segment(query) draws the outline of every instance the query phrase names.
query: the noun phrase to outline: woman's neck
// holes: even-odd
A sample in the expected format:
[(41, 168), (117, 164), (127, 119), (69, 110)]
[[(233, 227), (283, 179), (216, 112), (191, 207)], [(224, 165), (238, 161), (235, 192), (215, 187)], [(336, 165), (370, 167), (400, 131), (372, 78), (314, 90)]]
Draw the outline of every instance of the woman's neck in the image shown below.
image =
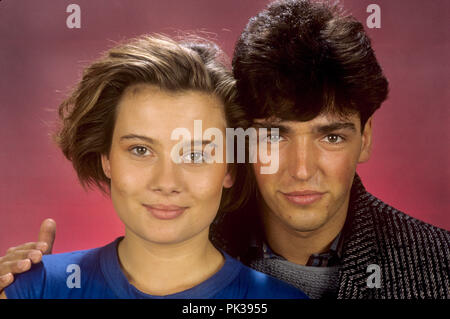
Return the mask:
[(149, 242), (142, 238), (131, 232), (127, 232), (125, 238), (118, 244), (118, 253), (121, 267), (129, 282), (139, 290), (148, 294), (161, 296), (172, 294), (186, 290), (195, 286), (206, 280), (218, 271), (224, 265), (224, 258), (220, 252), (212, 245), (208, 238), (208, 232), (201, 234), (181, 243), (169, 244), (160, 244)]

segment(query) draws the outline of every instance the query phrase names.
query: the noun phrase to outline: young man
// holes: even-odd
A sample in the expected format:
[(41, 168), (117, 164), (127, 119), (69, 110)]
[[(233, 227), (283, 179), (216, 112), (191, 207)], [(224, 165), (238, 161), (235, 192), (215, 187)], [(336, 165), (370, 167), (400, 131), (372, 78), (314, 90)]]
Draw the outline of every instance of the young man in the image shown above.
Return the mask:
[(388, 85), (361, 24), (352, 17), (344, 15), (338, 7), (306, 0), (274, 2), (250, 21), (238, 41), (233, 61), (234, 74), (237, 81), (240, 102), (254, 127), (279, 128), (280, 134), (271, 134), (268, 139), (279, 146), (279, 170), (274, 174), (260, 174), (261, 163), (253, 164), (253, 170), (258, 190), (252, 203), (243, 211), (228, 215), (216, 228), (214, 240), (253, 268), (289, 282), (299, 287), (312, 298), (450, 298), (449, 278), (450, 236), (448, 232), (417, 220), (387, 205), (367, 192), (356, 174), (357, 164), (369, 160), (372, 140), (372, 115), (387, 97)]

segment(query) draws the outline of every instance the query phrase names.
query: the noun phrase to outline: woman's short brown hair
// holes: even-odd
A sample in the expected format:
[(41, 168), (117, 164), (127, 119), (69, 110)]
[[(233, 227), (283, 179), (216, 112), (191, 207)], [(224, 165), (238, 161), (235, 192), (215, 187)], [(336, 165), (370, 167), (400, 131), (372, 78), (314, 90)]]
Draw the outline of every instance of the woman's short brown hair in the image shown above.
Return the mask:
[[(213, 94), (220, 98), (223, 103), (228, 128), (244, 126), (243, 117), (235, 103), (236, 92), (235, 81), (227, 65), (224, 53), (213, 42), (203, 39), (190, 37), (180, 41), (176, 41), (161, 35), (145, 35), (110, 49), (98, 60), (85, 69), (82, 78), (72, 93), (59, 107), (59, 115), (61, 122), (61, 127), (54, 135), (55, 140), (67, 159), (71, 161), (83, 187), (97, 186), (102, 192), (109, 195), (110, 181), (103, 171), (101, 161), (101, 154), (109, 154), (115, 122), (116, 107), (125, 89), (132, 85), (144, 83), (158, 86), (162, 89), (172, 92), (195, 90)], [(235, 177), (235, 187), (224, 191), (221, 204), (221, 210), (234, 210), (246, 198), (241, 194), (245, 188), (245, 171), (235, 164), (232, 171)]]

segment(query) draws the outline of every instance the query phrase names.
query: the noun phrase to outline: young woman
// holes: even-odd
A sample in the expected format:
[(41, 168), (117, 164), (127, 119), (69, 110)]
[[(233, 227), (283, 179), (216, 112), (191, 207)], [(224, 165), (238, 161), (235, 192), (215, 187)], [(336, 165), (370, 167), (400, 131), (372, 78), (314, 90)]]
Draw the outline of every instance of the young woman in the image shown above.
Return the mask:
[[(219, 141), (204, 140), (195, 133), (194, 124), (200, 119), (203, 130), (216, 129), (225, 134), (226, 128), (239, 126), (239, 115), (234, 106), (235, 83), (230, 73), (221, 61), (222, 54), (218, 48), (209, 42), (176, 42), (164, 37), (145, 36), (112, 49), (101, 59), (86, 69), (82, 79), (73, 93), (59, 108), (63, 127), (56, 135), (56, 139), (64, 154), (72, 163), (83, 186), (95, 185), (110, 195), (116, 212), (125, 226), (125, 236), (101, 248), (45, 256), (28, 271), (15, 276), (14, 282), (3, 291), (3, 297), (12, 298), (306, 298), (303, 293), (280, 281), (246, 267), (236, 260), (214, 247), (209, 239), (209, 229), (220, 207), (224, 210), (244, 199), (240, 194), (245, 184), (242, 180), (236, 187), (231, 187), (238, 176), (235, 166), (224, 161), (210, 161), (219, 154), (226, 154), (226, 143), (212, 143)], [(188, 134), (173, 137), (179, 129)]]

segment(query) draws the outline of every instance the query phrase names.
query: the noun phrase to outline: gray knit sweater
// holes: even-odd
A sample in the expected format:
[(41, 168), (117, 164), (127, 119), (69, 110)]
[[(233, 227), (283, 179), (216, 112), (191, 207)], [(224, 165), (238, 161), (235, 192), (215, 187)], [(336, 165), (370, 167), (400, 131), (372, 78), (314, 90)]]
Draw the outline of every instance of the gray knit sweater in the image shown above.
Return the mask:
[[(425, 223), (409, 216), (384, 203), (366, 191), (359, 177), (355, 176), (352, 188), (348, 213), (351, 223), (349, 230), (345, 235), (342, 258), (338, 273), (338, 281), (336, 293), (337, 298), (365, 299), (370, 298), (382, 299), (389, 298), (450, 298), (449, 270), (450, 258), (450, 232)], [(301, 278), (280, 270), (274, 270), (273, 265), (261, 263), (263, 252), (250, 252), (251, 245), (249, 234), (256, 230), (261, 234), (261, 227), (257, 213), (254, 209), (246, 216), (241, 213), (222, 216), (212, 230), (212, 239), (216, 245), (249, 265), (299, 286), (298, 282)], [(367, 283), (369, 275), (368, 266), (374, 264), (380, 266), (380, 288), (371, 288)]]
[(319, 267), (299, 265), (282, 259), (274, 258), (263, 258), (254, 260), (251, 262), (250, 267), (262, 272), (264, 272), (272, 276), (288, 282), (301, 290), (312, 299), (332, 299), (336, 298), (339, 285), (339, 266), (327, 267)]

